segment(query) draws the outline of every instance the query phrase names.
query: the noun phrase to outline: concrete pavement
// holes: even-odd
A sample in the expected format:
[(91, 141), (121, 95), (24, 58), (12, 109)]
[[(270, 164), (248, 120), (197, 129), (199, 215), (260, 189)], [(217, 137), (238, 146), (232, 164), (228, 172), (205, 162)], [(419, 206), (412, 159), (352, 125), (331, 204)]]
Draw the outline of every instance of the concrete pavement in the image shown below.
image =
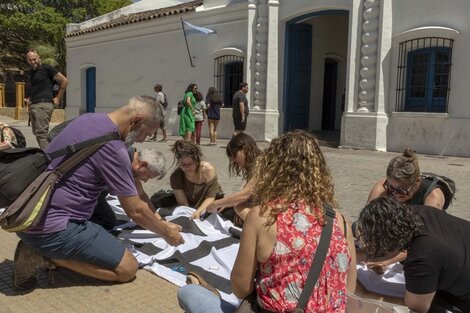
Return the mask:
[[(18, 238), (14, 235), (0, 230), (0, 313), (35, 312), (140, 312), (181, 312), (176, 299), (177, 287), (144, 270), (139, 270), (135, 282), (124, 284), (110, 284), (87, 278), (62, 269), (56, 271), (54, 285), (49, 285), (46, 279), (41, 279), (38, 288), (26, 294), (15, 292), (10, 286), (10, 280), (13, 267), (13, 256)], [(352, 219), (356, 218), (367, 198), (370, 189), (378, 178), (384, 176), (388, 161), (398, 153), (389, 153), (331, 148), (326, 146), (322, 147), (334, 179), (336, 197), (344, 214)], [(441, 157), (419, 154), (420, 170), (434, 172), (454, 178), (458, 189), (454, 203), (448, 210), (451, 214), (470, 220), (470, 211), (468, 207), (470, 200), (469, 158)], [(217, 168), (219, 180), (226, 194), (238, 191), (243, 185), (242, 179), (228, 176), (228, 162), (225, 152), (226, 140), (220, 140), (218, 147), (204, 146), (210, 141), (204, 137), (201, 146), (205, 158)], [(177, 137), (171, 137), (167, 143), (147, 142), (135, 145), (139, 148), (154, 148), (164, 153), (167, 159), (168, 174), (172, 172), (173, 156), (170, 149)], [(0, 116), (0, 121), (8, 123), (21, 129), (25, 135), (29, 146), (37, 146), (35, 139), (26, 123)], [(162, 181), (150, 181), (143, 186), (149, 195), (161, 189), (169, 189), (169, 174)], [(259, 143), (261, 148), (267, 147), (267, 143)]]

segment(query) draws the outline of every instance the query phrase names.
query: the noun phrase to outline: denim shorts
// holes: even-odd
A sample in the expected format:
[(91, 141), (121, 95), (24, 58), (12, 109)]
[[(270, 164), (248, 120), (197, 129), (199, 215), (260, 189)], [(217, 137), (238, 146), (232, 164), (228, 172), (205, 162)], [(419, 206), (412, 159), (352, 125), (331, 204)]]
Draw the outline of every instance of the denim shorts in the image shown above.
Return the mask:
[(29, 246), (41, 254), (51, 259), (70, 260), (93, 264), (100, 267), (113, 270), (118, 266), (122, 259), (126, 249), (119, 240), (110, 234), (101, 226), (89, 221), (69, 221), (66, 229), (58, 232), (47, 234), (30, 234), (20, 232), (16, 234)]

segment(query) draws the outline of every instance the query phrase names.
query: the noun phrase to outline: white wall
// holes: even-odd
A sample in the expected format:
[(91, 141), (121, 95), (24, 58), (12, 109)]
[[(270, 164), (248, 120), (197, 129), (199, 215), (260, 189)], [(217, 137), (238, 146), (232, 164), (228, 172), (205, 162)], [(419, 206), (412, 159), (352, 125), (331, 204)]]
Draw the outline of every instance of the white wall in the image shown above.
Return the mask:
[(452, 61), (450, 90), (447, 114), (419, 113), (409, 113), (403, 112), (391, 114), (389, 124), (387, 128), (387, 151), (401, 151), (405, 146), (409, 146), (421, 153), (453, 155), (460, 156), (470, 156), (470, 147), (468, 143), (470, 139), (470, 107), (467, 102), (470, 97), (470, 89), (467, 82), (467, 76), (470, 71), (470, 63), (467, 58), (470, 53), (470, 21), (467, 16), (470, 11), (470, 1), (456, 0), (443, 1), (433, 0), (393, 0), (392, 4), (393, 20), (393, 46), (390, 52), (390, 61), (391, 72), (388, 102), (385, 106), (387, 113), (395, 112), (396, 84), (396, 76), (398, 61), (398, 51), (399, 43), (405, 39), (409, 39), (432, 36), (441, 36), (454, 39)]
[[(112, 110), (124, 104), (132, 96), (142, 94), (153, 95), (153, 85), (158, 82), (163, 85), (164, 92), (168, 95), (170, 107), (176, 107), (177, 102), (181, 99), (188, 84), (195, 82), (204, 95), (214, 82), (214, 61), (210, 53), (223, 48), (234, 47), (246, 52), (246, 35), (247, 31), (246, 10), (243, 5), (230, 9), (226, 9), (223, 13), (215, 11), (185, 14), (184, 18), (196, 25), (210, 28), (216, 30), (217, 34), (209, 36), (192, 36), (187, 38), (196, 68), (191, 68), (179, 17), (167, 17), (91, 33), (66, 39), (67, 47), (67, 70), (69, 81), (67, 93), (67, 118), (76, 116), (85, 110), (85, 95), (83, 75), (84, 71), (80, 69), (92, 64), (96, 66), (97, 91), (96, 93), (97, 112)], [(175, 134), (178, 121), (175, 112), (171, 111), (167, 115), (169, 132)], [(220, 135), (231, 134), (233, 127), (231, 121), (226, 132), (221, 122)]]

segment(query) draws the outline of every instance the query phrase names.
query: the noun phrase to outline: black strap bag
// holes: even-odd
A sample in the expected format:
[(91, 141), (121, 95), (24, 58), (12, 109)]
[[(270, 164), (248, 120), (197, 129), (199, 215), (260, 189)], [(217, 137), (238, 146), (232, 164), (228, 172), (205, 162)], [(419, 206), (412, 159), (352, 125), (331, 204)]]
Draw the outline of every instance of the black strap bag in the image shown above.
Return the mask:
[(74, 145), (70, 145), (62, 149), (49, 153), (44, 153), (41, 149), (28, 147), (23, 148), (0, 150), (0, 209), (9, 205), (24, 191), (26, 187), (36, 179), (39, 175), (45, 171), (49, 163), (54, 159), (61, 156), (72, 154), (84, 148), (97, 143), (103, 143), (112, 140), (119, 140), (119, 135), (116, 131), (102, 136), (91, 139)]

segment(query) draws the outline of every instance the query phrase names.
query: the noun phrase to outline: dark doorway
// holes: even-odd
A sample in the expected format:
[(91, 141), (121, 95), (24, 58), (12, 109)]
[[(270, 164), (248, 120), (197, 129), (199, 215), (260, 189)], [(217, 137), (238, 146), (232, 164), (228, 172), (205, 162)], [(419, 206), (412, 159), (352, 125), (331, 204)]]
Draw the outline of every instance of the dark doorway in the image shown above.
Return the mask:
[(86, 112), (91, 113), (95, 112), (96, 102), (96, 69), (95, 67), (91, 67), (86, 70)]
[(324, 79), (323, 92), (322, 115), (322, 130), (335, 130), (336, 103), (338, 68), (338, 63), (331, 59), (326, 59), (324, 67)]
[(289, 44), (287, 48), (287, 69), (288, 67), (286, 90), (286, 109), (285, 130), (300, 129), (307, 129), (309, 125), (310, 91), (311, 73), (312, 26), (307, 24), (288, 24), (288, 40)]
[(223, 97), (224, 102), (227, 106), (232, 103), (232, 97), (235, 92), (239, 90), (239, 86), (243, 79), (243, 61), (237, 61), (235, 62), (231, 62), (224, 65), (224, 71), (225, 75), (224, 80), (224, 99)]

